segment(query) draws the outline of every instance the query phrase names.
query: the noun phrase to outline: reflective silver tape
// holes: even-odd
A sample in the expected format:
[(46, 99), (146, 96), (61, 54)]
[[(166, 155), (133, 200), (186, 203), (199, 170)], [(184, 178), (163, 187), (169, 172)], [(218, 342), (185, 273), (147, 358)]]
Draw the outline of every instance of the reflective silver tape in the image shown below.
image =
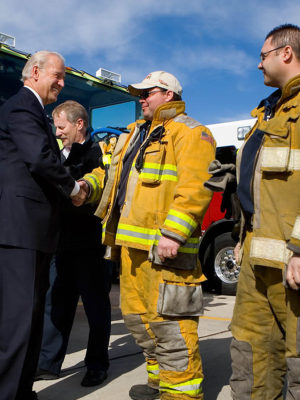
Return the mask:
[(292, 251), (288, 249), (285, 241), (260, 237), (255, 237), (251, 239), (250, 257), (282, 262), (286, 264), (291, 256), (292, 255)]
[(199, 378), (198, 378), (179, 385), (172, 385), (166, 382), (164, 382), (160, 381), (160, 383), (159, 388), (161, 392), (165, 391), (171, 393), (177, 394), (178, 396), (179, 392), (184, 393), (187, 395), (195, 396), (200, 394), (201, 392), (202, 394), (202, 383), (203, 379)]
[(172, 170), (165, 168), (151, 168), (143, 167), (141, 174), (154, 174), (159, 176), (162, 175), (168, 175), (177, 176), (177, 172), (176, 170)]
[(290, 155), (290, 159), (289, 163), (288, 168), (289, 171), (298, 170), (300, 170), (300, 150), (298, 149), (292, 149)]
[(291, 149), (288, 147), (263, 147), (262, 152), (262, 161), (261, 165), (262, 169), (275, 169), (273, 170), (282, 169), (290, 171), (300, 170), (300, 149)]
[(196, 120), (186, 115), (180, 115), (174, 118), (175, 123), (176, 122), (183, 123), (190, 128), (194, 128), (202, 125)]
[(292, 237), (297, 239), (300, 240), (300, 219), (299, 215), (296, 219), (296, 221), (294, 225), (293, 230), (291, 235)]
[(288, 147), (263, 147), (262, 150), (262, 158), (261, 165), (262, 169), (266, 168), (271, 169), (287, 169), (289, 158), (290, 148)]
[(188, 222), (179, 217), (172, 215), (168, 214), (168, 215), (166, 219), (165, 224), (168, 225), (167, 223), (167, 219), (168, 220), (175, 222), (180, 225), (186, 228), (187, 228), (190, 233), (190, 234), (194, 231), (195, 227), (195, 226), (190, 225)]

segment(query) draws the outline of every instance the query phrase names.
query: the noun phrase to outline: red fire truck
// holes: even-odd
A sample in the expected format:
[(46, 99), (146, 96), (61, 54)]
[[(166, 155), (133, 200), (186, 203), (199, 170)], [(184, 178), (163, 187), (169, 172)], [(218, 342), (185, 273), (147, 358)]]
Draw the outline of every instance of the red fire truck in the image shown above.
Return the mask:
[[(203, 271), (208, 280), (204, 284), (205, 288), (224, 294), (235, 294), (240, 268), (236, 263), (233, 252), (236, 242), (231, 235), (236, 221), (231, 217), (225, 219), (225, 212), (220, 211), (223, 198), (223, 194), (219, 192), (214, 192), (213, 197), (204, 219), (202, 226), (203, 235), (201, 241), (199, 251), (199, 257), (202, 265)], [(212, 132), (219, 146), (217, 148), (216, 157), (222, 164), (229, 163), (235, 164), (236, 154), (246, 134), (254, 124), (255, 120), (250, 119), (217, 124), (211, 125), (207, 125)]]

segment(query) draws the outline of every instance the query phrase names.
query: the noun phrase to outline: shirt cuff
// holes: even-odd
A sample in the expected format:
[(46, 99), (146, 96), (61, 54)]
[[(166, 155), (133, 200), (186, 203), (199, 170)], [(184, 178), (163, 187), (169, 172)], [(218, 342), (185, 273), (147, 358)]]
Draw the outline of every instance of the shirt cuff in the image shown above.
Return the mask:
[(70, 197), (72, 197), (78, 194), (80, 190), (80, 186), (76, 180), (75, 183), (75, 184), (73, 189), (70, 195)]

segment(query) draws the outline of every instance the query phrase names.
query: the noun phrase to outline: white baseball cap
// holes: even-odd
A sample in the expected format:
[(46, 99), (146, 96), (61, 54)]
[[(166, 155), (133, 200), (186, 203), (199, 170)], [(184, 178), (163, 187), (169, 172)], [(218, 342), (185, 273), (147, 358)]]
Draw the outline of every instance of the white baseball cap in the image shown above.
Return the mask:
[(128, 89), (131, 94), (137, 96), (139, 95), (141, 91), (155, 87), (157, 87), (172, 91), (180, 96), (181, 96), (182, 92), (182, 87), (179, 82), (175, 76), (167, 72), (163, 71), (154, 71), (147, 75), (145, 79), (140, 83), (132, 84), (128, 86)]

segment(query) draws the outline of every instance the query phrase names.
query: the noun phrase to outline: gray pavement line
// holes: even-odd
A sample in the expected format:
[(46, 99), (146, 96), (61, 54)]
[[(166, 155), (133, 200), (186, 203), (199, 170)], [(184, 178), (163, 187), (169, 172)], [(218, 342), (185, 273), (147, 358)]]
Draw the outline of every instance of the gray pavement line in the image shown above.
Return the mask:
[(230, 332), (230, 330), (228, 329), (225, 330), (213, 333), (203, 336), (198, 336), (199, 339), (201, 339), (213, 336), (219, 335), (225, 333)]
[(203, 319), (215, 320), (222, 321), (231, 321), (231, 318), (214, 317), (211, 316), (207, 316), (203, 315), (205, 316), (201, 316), (198, 318)]

